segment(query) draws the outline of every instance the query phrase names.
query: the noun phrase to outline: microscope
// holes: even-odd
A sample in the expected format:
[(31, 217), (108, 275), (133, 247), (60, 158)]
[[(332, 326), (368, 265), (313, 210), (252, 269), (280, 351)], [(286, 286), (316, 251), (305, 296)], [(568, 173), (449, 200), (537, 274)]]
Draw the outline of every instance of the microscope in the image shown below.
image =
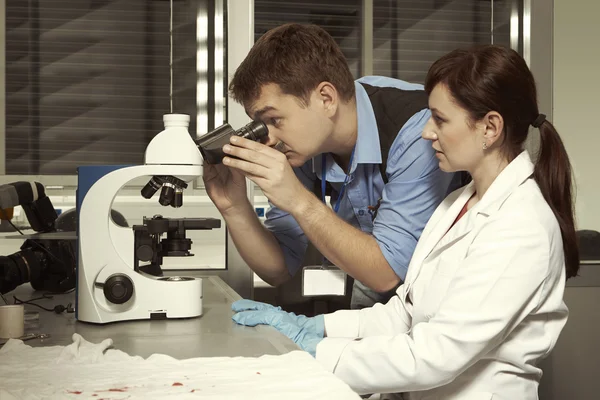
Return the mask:
[(226, 124), (194, 141), (188, 131), (189, 115), (167, 113), (163, 118), (165, 129), (154, 137), (146, 148), (144, 165), (130, 166), (78, 167), (77, 207), (79, 211), (78, 235), (79, 247), (76, 317), (79, 321), (101, 324), (127, 320), (180, 318), (189, 318), (202, 316), (202, 278), (181, 276), (163, 276), (161, 265), (164, 257), (192, 257), (190, 252), (192, 241), (186, 237), (186, 230), (204, 230), (220, 228), (221, 220), (212, 218), (167, 218), (160, 215), (144, 217), (141, 224), (130, 227), (118, 226), (111, 218), (111, 207), (118, 191), (129, 182), (140, 177), (151, 177), (140, 193), (145, 199), (151, 199), (160, 188), (158, 203), (165, 207), (182, 207), (184, 191), (190, 182), (202, 175), (203, 161), (212, 164), (220, 163), (224, 155), (221, 149), (233, 134), (258, 141), (268, 136), (267, 126), (256, 120), (236, 131)]

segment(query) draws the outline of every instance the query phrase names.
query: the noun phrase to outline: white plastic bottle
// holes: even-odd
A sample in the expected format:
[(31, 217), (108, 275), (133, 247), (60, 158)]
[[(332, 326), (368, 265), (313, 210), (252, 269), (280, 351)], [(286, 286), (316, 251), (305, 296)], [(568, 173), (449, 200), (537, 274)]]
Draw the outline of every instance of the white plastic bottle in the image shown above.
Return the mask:
[(147, 146), (145, 154), (145, 164), (178, 165), (202, 165), (203, 161), (200, 153), (188, 130), (190, 120), (190, 116), (185, 114), (165, 114), (163, 118), (165, 129), (156, 135)]

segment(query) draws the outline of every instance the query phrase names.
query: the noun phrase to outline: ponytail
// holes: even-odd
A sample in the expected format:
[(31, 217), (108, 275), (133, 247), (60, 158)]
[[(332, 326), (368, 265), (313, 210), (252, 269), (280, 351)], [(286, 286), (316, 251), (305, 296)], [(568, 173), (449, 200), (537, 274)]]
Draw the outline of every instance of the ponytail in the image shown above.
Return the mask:
[(567, 279), (577, 275), (579, 268), (579, 258), (578, 243), (575, 228), (572, 192), (573, 188), (571, 165), (564, 145), (557, 131), (549, 121), (545, 120), (539, 124), (540, 136), (540, 151), (534, 170), (534, 177), (544, 197), (558, 220), (562, 236), (566, 268), (566, 275)]

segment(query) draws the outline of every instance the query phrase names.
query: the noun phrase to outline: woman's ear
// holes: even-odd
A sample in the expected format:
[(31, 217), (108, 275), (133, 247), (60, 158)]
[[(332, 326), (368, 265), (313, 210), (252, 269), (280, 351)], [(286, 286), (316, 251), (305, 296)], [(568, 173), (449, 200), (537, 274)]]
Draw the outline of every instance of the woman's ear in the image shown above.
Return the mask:
[(502, 116), (498, 112), (494, 111), (490, 111), (483, 119), (482, 121), (485, 126), (484, 139), (485, 144), (486, 143), (487, 147), (491, 147), (501, 139), (504, 127), (504, 122)]

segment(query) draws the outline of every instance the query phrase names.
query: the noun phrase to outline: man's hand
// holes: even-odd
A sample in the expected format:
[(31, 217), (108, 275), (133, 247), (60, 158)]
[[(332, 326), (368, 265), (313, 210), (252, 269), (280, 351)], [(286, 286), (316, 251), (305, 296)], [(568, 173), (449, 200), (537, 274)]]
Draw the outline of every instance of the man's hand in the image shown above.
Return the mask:
[(203, 179), (207, 193), (210, 198), (221, 213), (225, 213), (230, 210), (248, 203), (246, 191), (246, 183), (244, 175), (237, 170), (231, 169), (224, 165), (212, 165), (205, 163), (204, 166)]
[(269, 200), (280, 209), (293, 214), (294, 208), (303, 205), (302, 198), (308, 198), (311, 194), (298, 179), (288, 161), (286, 155), (266, 145), (233, 135), (231, 139), (231, 145), (225, 145), (223, 149), (224, 153), (238, 158), (225, 157), (222, 162), (229, 167), (240, 171), (252, 181), (258, 185)]

